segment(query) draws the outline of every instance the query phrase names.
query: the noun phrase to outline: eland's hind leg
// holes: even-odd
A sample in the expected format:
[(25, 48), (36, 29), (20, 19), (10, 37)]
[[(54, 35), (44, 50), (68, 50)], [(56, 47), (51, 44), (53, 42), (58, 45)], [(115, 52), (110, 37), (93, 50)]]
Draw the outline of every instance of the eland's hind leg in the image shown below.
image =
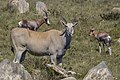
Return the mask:
[(105, 43), (102, 43), (103, 48), (104, 52), (106, 52), (106, 48)]
[(111, 47), (108, 47), (109, 54), (111, 55), (112, 53)]
[(112, 53), (111, 45), (111, 41), (107, 41), (109, 42), (106, 42), (106, 45), (108, 49), (109, 54), (111, 55)]
[(26, 49), (22, 54), (20, 61), (20, 63), (25, 60), (25, 56), (27, 51)]
[(101, 53), (102, 47), (101, 48), (101, 43), (99, 41), (99, 53)]
[(19, 48), (21, 49), (17, 49), (15, 53), (15, 57), (13, 61), (15, 63), (20, 63), (21, 61), (20, 62), (22, 55), (26, 50), (25, 48)]

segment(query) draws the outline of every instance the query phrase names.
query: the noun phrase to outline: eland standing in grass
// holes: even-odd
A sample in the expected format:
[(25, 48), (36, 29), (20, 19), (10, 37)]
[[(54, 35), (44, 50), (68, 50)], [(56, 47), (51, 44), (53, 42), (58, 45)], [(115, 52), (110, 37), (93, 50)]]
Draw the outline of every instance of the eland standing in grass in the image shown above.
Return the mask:
[(45, 14), (43, 17), (43, 19), (34, 20), (28, 21), (30, 20), (22, 20), (18, 22), (18, 27), (23, 28), (27, 28), (31, 30), (37, 31), (42, 24), (47, 23), (45, 24), (50, 25), (49, 19), (46, 11)]
[(65, 20), (61, 20), (61, 23), (64, 25), (65, 29), (63, 32), (58, 30), (53, 29), (45, 32), (38, 32), (23, 28), (16, 28), (12, 29), (12, 30), (10, 34), (11, 41), (12, 51), (15, 52), (15, 57), (13, 61), (15, 63), (19, 63), (23, 61), (25, 57), (26, 51), (30, 52), (30, 53), (35, 55), (38, 56), (50, 56), (51, 62), (51, 63), (55, 65), (57, 61), (58, 66), (59, 65), (63, 64), (62, 63), (62, 59), (65, 54), (65, 53), (70, 46), (72, 35), (74, 31), (73, 28), (79, 23), (76, 21), (73, 23), (66, 23), (68, 22), (64, 19)]
[(105, 50), (105, 44), (108, 48), (109, 54), (111, 55), (112, 54), (111, 47), (111, 36), (109, 36), (109, 34), (105, 32), (98, 32), (94, 29), (96, 28), (92, 28), (90, 31), (89, 35), (92, 36), (92, 35), (98, 40), (99, 44), (99, 51), (101, 54), (102, 47), (102, 45)]

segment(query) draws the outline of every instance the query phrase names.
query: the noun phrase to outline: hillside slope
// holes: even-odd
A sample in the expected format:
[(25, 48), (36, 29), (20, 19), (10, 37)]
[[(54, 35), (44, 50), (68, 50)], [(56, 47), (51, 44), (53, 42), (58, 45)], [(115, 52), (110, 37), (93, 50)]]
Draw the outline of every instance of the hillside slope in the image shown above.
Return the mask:
[[(71, 47), (67, 52), (63, 59), (63, 67), (67, 69), (68, 70), (72, 70), (80, 74), (75, 76), (78, 80), (82, 80), (84, 76), (85, 76), (89, 69), (96, 65), (103, 60), (106, 61), (109, 68), (111, 70), (114, 77), (114, 80), (120, 80), (120, 71), (119, 73), (120, 67), (120, 46), (117, 45), (116, 41), (120, 36), (120, 24), (118, 24), (115, 28), (116, 23), (120, 22), (118, 21), (120, 20), (102, 20), (100, 16), (99, 15), (104, 12), (108, 11), (114, 7), (120, 7), (120, 0), (40, 0), (42, 1), (46, 4), (50, 13), (49, 12), (49, 16), (51, 23), (50, 27), (45, 24), (38, 30), (40, 31), (44, 31), (50, 29), (57, 29), (61, 30), (65, 28), (59, 22), (61, 18), (60, 15), (64, 16), (68, 21), (69, 22), (75, 17), (78, 19), (79, 23), (75, 28), (75, 33), (73, 36), (72, 40)], [(30, 11), (27, 13), (23, 14), (13, 13), (9, 13), (7, 9), (5, 8), (8, 0), (0, 0), (0, 49), (0, 61), (1, 61), (6, 58), (13, 60), (14, 56), (15, 55), (11, 52), (10, 47), (9, 33), (12, 27), (16, 27), (17, 26), (17, 22), (22, 19), (27, 19), (31, 20), (41, 18), (35, 11), (35, 4), (37, 0), (27, 0), (30, 4)], [(37, 69), (41, 71), (40, 74), (41, 80), (57, 80), (57, 78), (61, 76), (57, 74), (56, 74), (45, 66), (46, 63), (49, 63), (49, 59), (47, 56), (47, 58), (32, 56), (31, 54), (27, 54), (26, 57), (25, 61), (22, 63), (28, 71), (32, 74), (34, 74), (32, 70)], [(110, 56), (104, 52), (101, 54), (97, 51), (98, 47), (97, 41), (93, 38), (89, 37), (88, 33), (91, 26), (96, 28), (99, 31), (105, 31), (109, 33), (112, 37), (112, 55)]]

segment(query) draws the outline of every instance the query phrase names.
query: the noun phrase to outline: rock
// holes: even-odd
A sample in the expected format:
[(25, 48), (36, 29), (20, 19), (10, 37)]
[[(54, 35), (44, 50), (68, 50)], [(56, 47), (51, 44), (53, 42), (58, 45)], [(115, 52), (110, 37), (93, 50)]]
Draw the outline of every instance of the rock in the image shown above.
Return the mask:
[(42, 77), (41, 72), (42, 71), (35, 69), (34, 70), (33, 68), (32, 73), (33, 80), (41, 80), (42, 79), (41, 75)]
[(120, 46), (120, 37), (117, 41), (119, 46)]
[(102, 62), (90, 70), (89, 71), (86, 76), (85, 76), (83, 80), (113, 80), (113, 77), (110, 71), (104, 61), (102, 61)]
[(31, 76), (24, 68), (21, 64), (16, 64), (12, 62), (10, 62), (10, 61), (6, 59), (4, 60), (0, 63), (0, 80), (33, 80)]
[(73, 77), (68, 77), (66, 78), (60, 80), (77, 80)]
[(18, 5), (18, 9), (20, 13), (24, 13), (28, 11), (29, 11), (29, 4), (30, 3), (26, 2), (26, 0), (19, 0)]
[(119, 7), (115, 7), (110, 10), (101, 14), (100, 15), (101, 18), (107, 20), (116, 20), (120, 19), (120, 8)]
[(120, 8), (118, 7), (114, 7), (111, 11), (111, 13), (116, 14), (120, 14)]
[(8, 8), (9, 12), (15, 12), (13, 11), (17, 10), (17, 8), (19, 0), (9, 0), (7, 6), (7, 10)]
[(43, 16), (45, 13), (46, 12), (48, 12), (47, 8), (45, 3), (40, 1), (37, 1), (36, 4), (36, 9), (37, 13)]
[(10, 12), (14, 12), (15, 10), (21, 12), (19, 13), (24, 13), (28, 11), (29, 11), (29, 4), (30, 3), (26, 2), (26, 0), (9, 0), (9, 1), (8, 5), (7, 5), (10, 11)]
[(19, 1), (20, 0), (9, 0), (9, 4), (17, 6)]

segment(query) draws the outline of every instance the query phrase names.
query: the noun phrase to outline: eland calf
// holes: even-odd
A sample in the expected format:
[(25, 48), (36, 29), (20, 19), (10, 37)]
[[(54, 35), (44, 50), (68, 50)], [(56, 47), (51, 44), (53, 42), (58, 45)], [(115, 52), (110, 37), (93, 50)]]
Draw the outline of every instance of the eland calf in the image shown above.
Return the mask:
[(18, 27), (23, 28), (29, 28), (31, 30), (37, 31), (40, 26), (45, 23), (48, 25), (50, 25), (50, 24), (47, 13), (45, 11), (45, 16), (44, 14), (43, 19), (34, 20), (28, 21), (30, 20), (22, 20), (18, 22)]
[(64, 32), (57, 30), (53, 29), (45, 32), (38, 32), (34, 31), (24, 28), (16, 28), (12, 29), (10, 35), (12, 50), (16, 53), (15, 56), (14, 60), (12, 61), (15, 63), (19, 63), (23, 61), (24, 60), (26, 51), (27, 51), (34, 55), (39, 56), (50, 56), (51, 62), (51, 63), (55, 65), (56, 63), (56, 61), (58, 65), (62, 64), (62, 60), (63, 56), (68, 48), (70, 48), (70, 45), (73, 32), (73, 27), (77, 25), (79, 23), (77, 22), (72, 23), (68, 23), (64, 20), (61, 20), (61, 22), (65, 27), (66, 28)]
[(92, 36), (92, 35), (98, 40), (99, 44), (99, 51), (101, 54), (102, 44), (105, 50), (105, 44), (108, 48), (109, 54), (111, 55), (112, 54), (111, 47), (111, 40), (112, 40), (108, 33), (104, 32), (98, 32), (94, 29), (96, 28), (92, 28), (90, 31), (89, 35)]

